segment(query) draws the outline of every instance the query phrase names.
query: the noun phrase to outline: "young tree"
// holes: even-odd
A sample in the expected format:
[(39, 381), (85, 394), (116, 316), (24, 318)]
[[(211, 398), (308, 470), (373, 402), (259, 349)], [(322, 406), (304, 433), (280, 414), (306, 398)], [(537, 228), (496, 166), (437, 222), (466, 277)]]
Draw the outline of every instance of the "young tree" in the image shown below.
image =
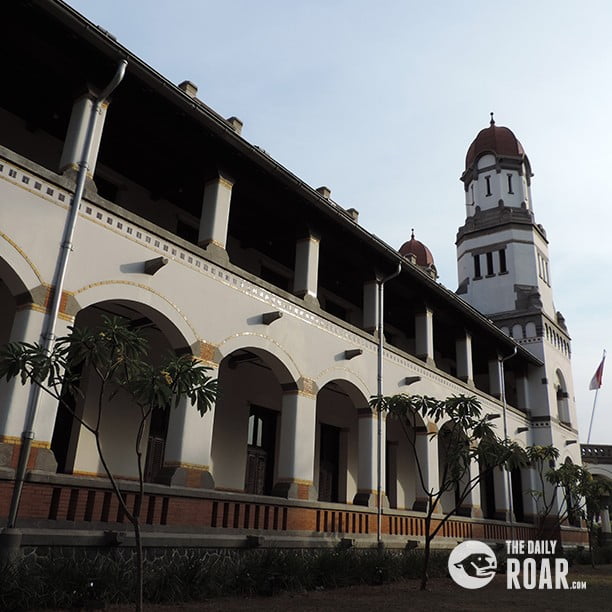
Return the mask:
[[(400, 394), (390, 397), (374, 398), (371, 403), (380, 409), (386, 410), (391, 418), (397, 418), (401, 424), (414, 458), (418, 481), (426, 498), (424, 559), (420, 587), (424, 591), (427, 586), (431, 544), (446, 523), (460, 508), (466, 499), (487, 473), (500, 466), (505, 466), (509, 469), (525, 464), (526, 459), (523, 449), (514, 442), (497, 437), (488, 417), (481, 414), (481, 407), (476, 397), (460, 395), (441, 400), (426, 396)], [(428, 419), (440, 425), (437, 432), (426, 434), (431, 438), (438, 436), (438, 450), (445, 458), (439, 477), (438, 489), (430, 487), (425, 476), (424, 458), (417, 451), (417, 431), (420, 420)], [(442, 498), (449, 492), (453, 493), (451, 507), (441, 506)], [(469, 469), (472, 464), (480, 466), (474, 475)]]
[[(143, 596), (143, 556), (140, 519), (140, 511), (144, 494), (143, 452), (147, 451), (143, 442), (154, 410), (168, 410), (176, 406), (180, 399), (187, 397), (202, 415), (214, 404), (217, 392), (217, 381), (207, 375), (208, 369), (190, 355), (177, 356), (172, 353), (158, 364), (151, 359), (147, 340), (140, 329), (132, 327), (129, 321), (115, 317), (104, 317), (100, 329), (71, 328), (69, 335), (57, 339), (51, 352), (47, 353), (40, 344), (12, 343), (0, 349), (0, 377), (9, 380), (20, 377), (22, 384), (32, 383), (54, 398), (94, 437), (99, 458), (120, 506), (133, 527), (136, 547), (136, 569), (137, 581), (136, 610), (142, 610)], [(101, 434), (105, 416), (114, 397), (126, 393), (138, 410), (138, 425), (134, 445), (134, 457), (138, 472), (139, 495), (133, 509), (129, 507), (108, 462), (113, 450), (104, 446)], [(99, 383), (93, 416), (84, 417), (76, 413), (70, 399), (83, 395), (80, 386), (81, 372), (89, 371)]]
[(589, 533), (589, 548), (593, 565), (593, 538), (595, 530), (595, 518), (602, 510), (602, 500), (610, 496), (611, 488), (609, 483), (593, 477), (583, 466), (567, 462), (555, 467), (560, 454), (558, 448), (550, 446), (533, 446), (526, 449), (528, 459), (538, 478), (539, 487), (528, 491), (534, 500), (538, 514), (539, 523), (537, 537), (541, 538), (548, 531), (555, 531), (566, 521), (573, 522), (580, 519), (585, 519)]

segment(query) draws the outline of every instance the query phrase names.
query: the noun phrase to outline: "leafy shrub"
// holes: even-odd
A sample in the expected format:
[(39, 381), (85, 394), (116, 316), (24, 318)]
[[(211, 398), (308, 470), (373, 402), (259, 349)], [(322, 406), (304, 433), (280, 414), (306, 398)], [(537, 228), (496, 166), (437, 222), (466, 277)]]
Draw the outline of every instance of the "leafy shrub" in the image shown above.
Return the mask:
[[(351, 549), (295, 550), (271, 549), (211, 551), (194, 549), (173, 549), (149, 554), (145, 561), (145, 600), (151, 603), (179, 603), (232, 595), (273, 595), (282, 591), (298, 591), (335, 588), (357, 584), (379, 585), (404, 578), (417, 578), (420, 574), (423, 559), (421, 551), (387, 551)], [(74, 550), (70, 551), (55, 550), (46, 554), (30, 554), (0, 569), (0, 610), (17, 610), (79, 607), (93, 601), (108, 603), (128, 603), (133, 601), (136, 581), (131, 550), (122, 549), (100, 553)], [(445, 576), (447, 554), (434, 551), (430, 563), (430, 577)]]

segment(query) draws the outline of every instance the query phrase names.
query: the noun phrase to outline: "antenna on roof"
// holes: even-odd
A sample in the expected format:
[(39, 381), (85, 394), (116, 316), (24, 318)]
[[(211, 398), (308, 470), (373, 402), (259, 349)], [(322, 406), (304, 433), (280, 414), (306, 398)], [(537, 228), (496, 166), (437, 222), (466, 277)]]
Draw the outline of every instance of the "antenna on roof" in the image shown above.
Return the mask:
[(415, 239), (414, 228), (412, 228), (411, 231), (411, 239), (413, 240)]
[(490, 120), (490, 125), (493, 126), (495, 125), (494, 114), (494, 112), (490, 112), (491, 119)]

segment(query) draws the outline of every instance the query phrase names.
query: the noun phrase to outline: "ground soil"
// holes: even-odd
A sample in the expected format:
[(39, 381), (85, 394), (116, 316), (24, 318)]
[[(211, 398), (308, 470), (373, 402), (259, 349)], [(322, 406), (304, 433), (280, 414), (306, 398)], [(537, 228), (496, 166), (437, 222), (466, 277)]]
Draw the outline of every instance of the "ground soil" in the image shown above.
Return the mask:
[[(199, 603), (168, 605), (145, 606), (146, 611), (157, 612), (183, 611), (224, 612), (282, 612), (328, 610), (333, 612), (354, 611), (373, 612), (380, 609), (386, 612), (400, 611), (499, 612), (514, 610), (532, 610), (538, 612), (574, 611), (579, 612), (602, 612), (612, 609), (612, 564), (595, 568), (578, 566), (571, 569), (569, 578), (570, 588), (573, 581), (586, 581), (586, 590), (507, 590), (505, 575), (499, 575), (487, 586), (479, 590), (471, 591), (459, 587), (449, 578), (431, 579), (427, 593), (418, 590), (418, 581), (410, 580), (379, 586), (359, 586), (330, 590), (295, 593), (283, 593), (270, 597), (240, 597), (222, 598)], [(111, 606), (112, 612), (121, 612), (134, 609), (126, 606)]]

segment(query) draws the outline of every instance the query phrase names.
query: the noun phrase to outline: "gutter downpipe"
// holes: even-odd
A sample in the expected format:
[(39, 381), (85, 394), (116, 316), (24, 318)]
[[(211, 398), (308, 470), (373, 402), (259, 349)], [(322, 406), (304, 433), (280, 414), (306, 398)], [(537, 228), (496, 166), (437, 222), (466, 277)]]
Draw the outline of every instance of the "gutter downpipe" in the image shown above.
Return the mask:
[(382, 409), (381, 400), (383, 396), (383, 381), (384, 319), (383, 311), (384, 303), (384, 286), (386, 282), (398, 276), (402, 270), (402, 265), (398, 262), (398, 267), (396, 271), (388, 276), (381, 278), (378, 282), (378, 344), (377, 385), (377, 397), (378, 401), (377, 412), (377, 545), (379, 549), (383, 547), (382, 536), (382, 426)]
[[(502, 409), (504, 436), (504, 441), (508, 441), (507, 418), (507, 406), (505, 386), (505, 378), (504, 363), (515, 356), (517, 353), (517, 346), (515, 346), (513, 352), (507, 356), (498, 358), (498, 368), (499, 380), (502, 404)], [(512, 488), (511, 472), (506, 466), (506, 481), (508, 493), (509, 509), (509, 519), (511, 530), (511, 539), (515, 540), (515, 529), (514, 508), (514, 504)]]
[[(82, 158), (78, 165), (78, 171), (75, 190), (72, 202), (69, 219), (65, 231), (65, 238), (61, 246), (55, 285), (52, 297), (52, 302), (43, 333), (43, 345), (46, 353), (51, 353), (55, 339), (55, 332), (70, 254), (73, 249), (73, 239), (88, 172), (88, 160), (91, 152), (97, 116), (100, 112), (101, 107), (123, 79), (128, 61), (124, 59), (119, 62), (115, 75), (103, 91), (96, 99), (91, 109), (83, 147)], [(33, 385), (28, 406), (17, 468), (15, 474), (15, 480), (7, 524), (7, 529), (14, 529), (16, 520), (27, 466), (35, 433), (33, 429), (40, 398), (40, 387)]]

